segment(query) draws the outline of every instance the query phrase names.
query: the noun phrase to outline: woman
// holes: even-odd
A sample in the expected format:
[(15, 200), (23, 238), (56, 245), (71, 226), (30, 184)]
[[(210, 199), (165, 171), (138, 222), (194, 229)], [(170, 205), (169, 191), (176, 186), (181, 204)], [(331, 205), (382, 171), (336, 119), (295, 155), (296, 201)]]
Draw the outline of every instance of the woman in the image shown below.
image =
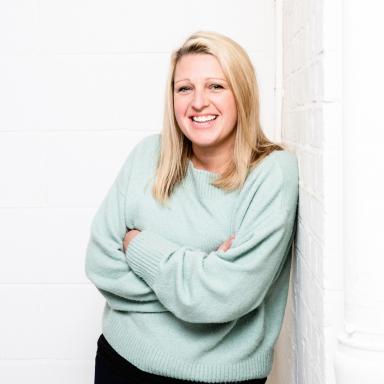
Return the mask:
[(287, 297), (291, 259), (290, 252), (294, 235), (298, 197), (298, 170), (296, 157), (281, 146), (270, 142), (263, 133), (259, 123), (259, 104), (256, 78), (251, 62), (243, 49), (228, 37), (212, 32), (199, 32), (192, 35), (172, 56), (168, 81), (163, 130), (161, 134), (147, 136), (133, 148), (93, 220), (86, 258), (86, 274), (106, 299), (103, 321), (103, 332), (98, 341), (95, 371), (95, 383), (179, 383), (189, 381), (200, 383), (265, 383), (273, 363), (273, 348), (281, 328)]

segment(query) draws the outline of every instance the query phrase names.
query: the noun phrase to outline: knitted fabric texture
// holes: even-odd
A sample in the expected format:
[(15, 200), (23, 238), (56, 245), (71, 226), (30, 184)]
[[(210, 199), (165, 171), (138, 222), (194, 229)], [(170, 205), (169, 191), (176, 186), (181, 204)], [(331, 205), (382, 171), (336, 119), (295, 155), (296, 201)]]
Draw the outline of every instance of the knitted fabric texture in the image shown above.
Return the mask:
[[(92, 220), (90, 237), (86, 251), (85, 272), (106, 300), (103, 315), (103, 333), (108, 342), (118, 353), (140, 369), (154, 374), (192, 381), (215, 382), (238, 381), (265, 377), (271, 372), (275, 344), (280, 332), (287, 300), (291, 262), (292, 243), (296, 230), (296, 219), (298, 200), (298, 166), (296, 156), (287, 150), (274, 151), (250, 171), (243, 187), (235, 191), (224, 191), (211, 185), (218, 174), (195, 168), (190, 160), (187, 173), (182, 182), (178, 184), (166, 205), (162, 206), (151, 194), (160, 146), (161, 134), (152, 134), (141, 140), (129, 154)], [(142, 231), (133, 239), (124, 253), (123, 240), (128, 228)], [(236, 237), (226, 252), (216, 249), (234, 233)]]

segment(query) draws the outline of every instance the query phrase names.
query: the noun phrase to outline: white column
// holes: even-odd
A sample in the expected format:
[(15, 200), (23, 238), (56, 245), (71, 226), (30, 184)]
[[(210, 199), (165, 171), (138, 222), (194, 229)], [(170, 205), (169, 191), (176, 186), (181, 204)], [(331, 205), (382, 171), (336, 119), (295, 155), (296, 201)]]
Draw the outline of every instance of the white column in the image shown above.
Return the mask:
[(344, 5), (343, 61), (344, 139), (344, 277), (345, 299), (344, 328), (338, 338), (338, 348), (335, 363), (336, 384), (384, 384), (384, 147), (384, 88), (383, 78), (384, 64), (382, 44), (381, 40), (384, 35), (384, 23), (381, 2), (374, 0), (345, 0)]

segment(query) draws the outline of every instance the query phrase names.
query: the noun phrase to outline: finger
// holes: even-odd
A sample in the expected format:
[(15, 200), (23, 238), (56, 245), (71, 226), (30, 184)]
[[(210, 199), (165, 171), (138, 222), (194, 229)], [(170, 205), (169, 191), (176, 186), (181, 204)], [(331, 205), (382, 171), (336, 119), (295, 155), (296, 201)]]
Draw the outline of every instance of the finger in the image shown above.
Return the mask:
[(225, 252), (228, 248), (228, 246), (227, 242), (223, 242), (225, 243), (222, 243), (218, 249), (218, 250), (223, 251)]

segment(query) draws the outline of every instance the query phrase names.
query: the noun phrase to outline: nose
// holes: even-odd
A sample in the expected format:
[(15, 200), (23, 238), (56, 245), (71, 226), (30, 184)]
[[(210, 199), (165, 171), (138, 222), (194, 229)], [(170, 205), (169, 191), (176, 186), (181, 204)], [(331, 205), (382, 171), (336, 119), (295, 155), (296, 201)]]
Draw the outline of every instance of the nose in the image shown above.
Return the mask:
[(195, 90), (191, 104), (194, 109), (199, 110), (200, 110), (209, 105), (209, 101), (207, 96), (204, 90), (195, 89)]

